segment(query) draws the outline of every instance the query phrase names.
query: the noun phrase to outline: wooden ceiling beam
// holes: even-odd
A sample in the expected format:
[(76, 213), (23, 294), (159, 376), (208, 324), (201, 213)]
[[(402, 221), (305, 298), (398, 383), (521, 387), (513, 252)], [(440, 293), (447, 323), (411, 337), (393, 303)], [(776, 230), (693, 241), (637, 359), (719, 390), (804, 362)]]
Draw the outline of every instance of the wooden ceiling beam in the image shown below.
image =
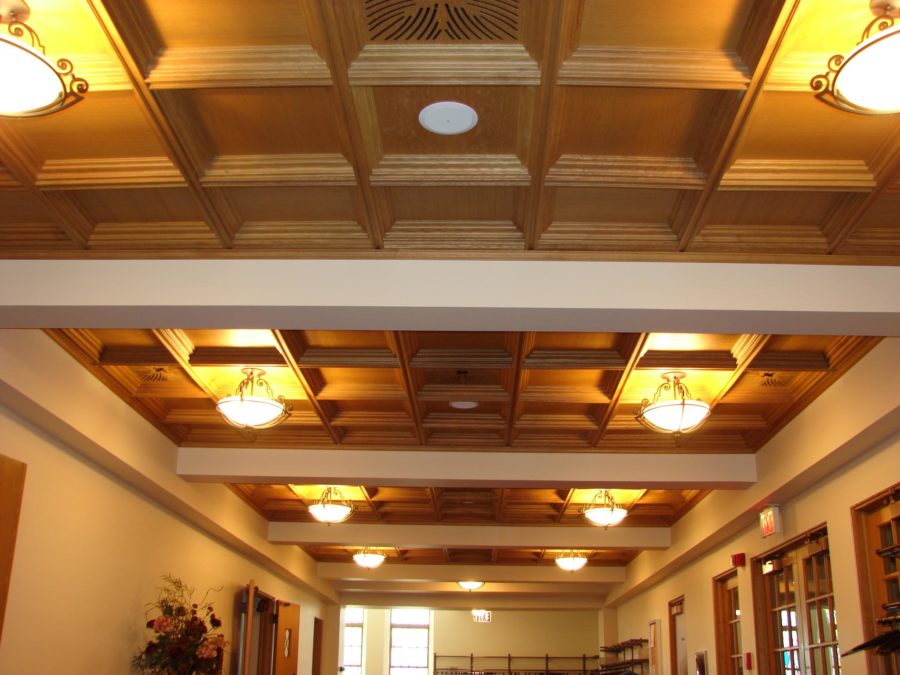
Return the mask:
[(618, 376), (609, 399), (609, 403), (602, 409), (602, 413), (597, 419), (597, 429), (591, 436), (590, 445), (595, 448), (602, 439), (615, 415), (616, 408), (624, 392), (627, 381), (636, 367), (649, 337), (649, 333), (623, 335), (623, 352), (628, 354), (625, 367), (620, 373), (613, 373)]
[(404, 333), (397, 331), (393, 331), (386, 334), (387, 340), (393, 351), (399, 364), (406, 393), (407, 403), (414, 421), (416, 438), (420, 445), (426, 445), (426, 434), (424, 428), (422, 414), (419, 405), (417, 394), (417, 378), (410, 368), (409, 353), (410, 346)]
[(769, 335), (751, 334), (740, 335), (731, 350), (736, 363), (736, 367), (722, 386), (709, 402), (710, 408), (713, 409), (728, 393), (738, 382), (755, 358), (759, 355), (771, 338)]
[(541, 82), (537, 91), (531, 127), (527, 132), (532, 140), (527, 164), (531, 180), (525, 199), (522, 227), (526, 250), (532, 250), (536, 248), (546, 222), (550, 219), (550, 202), (547, 197), (545, 184), (550, 167), (554, 159), (560, 133), (563, 99), (557, 90), (559, 71), (566, 54), (574, 48), (574, 39), (583, 7), (583, 0), (575, 0), (564, 3), (550, 2), (536, 3), (536, 9), (542, 16), (534, 16), (543, 27), (544, 42), (539, 60), (541, 67)]
[(295, 331), (289, 331), (273, 330), (272, 332), (279, 350), (306, 394), (310, 404), (318, 416), (324, 428), (335, 444), (339, 444), (341, 440), (340, 434), (334, 427), (328, 413), (322, 403), (318, 399), (314, 390), (310, 385), (309, 381), (296, 359), (296, 354), (302, 354), (303, 346), (299, 341)]
[[(781, 4), (760, 1), (755, 4), (751, 13), (751, 18), (740, 41), (739, 50), (744, 61), (753, 68), (746, 90), (737, 101), (734, 97), (724, 95), (720, 103), (720, 123), (726, 124), (722, 141), (711, 154), (705, 185), (692, 202), (682, 222), (676, 224), (679, 239), (678, 252), (687, 250), (701, 229), (710, 203), (733, 159), (739, 143), (747, 129), (750, 119), (800, 4), (800, 0), (781, 0)], [(762, 35), (769, 36), (763, 41)]]
[(571, 488), (567, 491), (567, 495), (562, 505), (556, 518), (557, 523), (561, 522), (564, 517), (567, 510), (572, 499), (575, 494), (575, 488)]
[(375, 157), (379, 154), (371, 139), (364, 136), (361, 115), (366, 111), (360, 109), (349, 78), (350, 61), (347, 56), (349, 48), (344, 42), (342, 29), (348, 29), (352, 24), (352, 17), (343, 16), (337, 4), (331, 0), (310, 0), (303, 5), (314, 46), (319, 49), (329, 67), (333, 84), (332, 96), (340, 116), (339, 130), (351, 161), (356, 181), (355, 192), (360, 203), (365, 207), (358, 212), (374, 249), (384, 248), (384, 234), (393, 222), (384, 222), (384, 217), (388, 212), (370, 182)]
[(828, 371), (831, 367), (827, 353), (816, 351), (770, 351), (762, 350), (749, 364), (745, 370), (750, 371)]
[(505, 445), (509, 446), (511, 444), (518, 418), (519, 410), (519, 402), (525, 380), (523, 364), (527, 355), (533, 348), (536, 335), (532, 332), (516, 334), (514, 338), (514, 369), (511, 380), (509, 401), (506, 411)]
[(90, 7), (129, 78), (139, 105), (173, 163), (183, 177), (187, 186), (199, 205), (208, 225), (224, 247), (229, 248), (233, 246), (235, 235), (241, 224), (230, 210), (223, 210), (203, 187), (201, 181), (203, 167), (197, 165), (187, 146), (190, 141), (182, 138), (151, 91), (145, 79), (146, 72), (162, 45), (162, 40), (151, 27), (153, 23), (142, 8), (128, 0), (87, 0)]
[(378, 521), (383, 520), (383, 516), (378, 508), (374, 502), (366, 486), (360, 485), (360, 489), (365, 501)]
[(891, 191), (896, 182), (900, 177), (900, 130), (895, 130), (884, 146), (887, 151), (887, 159), (882, 163), (884, 167), (876, 172), (876, 187), (862, 198), (852, 202), (853, 209), (848, 213), (840, 214), (841, 218), (834, 223), (834, 226), (825, 230), (828, 237), (828, 246), (827, 253), (832, 254), (837, 253), (847, 242), (860, 225), (867, 214), (883, 195)]
[(0, 122), (0, 162), (12, 178), (40, 202), (52, 216), (54, 223), (58, 225), (74, 244), (82, 249), (87, 249), (90, 237), (96, 225), (95, 221), (79, 202), (75, 196), (68, 193), (42, 190), (36, 185), (42, 163), (13, 129), (8, 122)]
[(638, 370), (645, 369), (671, 369), (688, 370), (692, 369), (709, 370), (733, 370), (737, 364), (733, 354), (727, 350), (698, 350), (694, 351), (682, 350), (647, 350), (639, 360), (636, 366)]
[(513, 358), (505, 349), (487, 348), (419, 348), (409, 359), (410, 368), (450, 369), (503, 369), (513, 367)]
[(194, 350), (194, 346), (189, 336), (183, 331), (179, 329), (153, 329), (152, 334), (171, 356), (186, 375), (210, 400), (217, 403), (220, 395), (212, 389), (191, 364), (190, 357)]
[(522, 366), (527, 369), (588, 369), (619, 370), (625, 367), (626, 361), (618, 350), (612, 349), (603, 349), (599, 350), (587, 349), (533, 349), (526, 356)]

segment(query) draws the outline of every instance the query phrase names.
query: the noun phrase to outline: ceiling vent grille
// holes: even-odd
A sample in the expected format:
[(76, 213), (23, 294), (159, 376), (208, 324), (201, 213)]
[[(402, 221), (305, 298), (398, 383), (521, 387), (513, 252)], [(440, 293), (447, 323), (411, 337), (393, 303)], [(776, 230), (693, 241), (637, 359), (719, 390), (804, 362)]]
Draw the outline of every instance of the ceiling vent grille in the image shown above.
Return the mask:
[(430, 0), (365, 0), (366, 16), (370, 40), (380, 42), (509, 42), (518, 40), (519, 0), (445, 0), (441, 2)]

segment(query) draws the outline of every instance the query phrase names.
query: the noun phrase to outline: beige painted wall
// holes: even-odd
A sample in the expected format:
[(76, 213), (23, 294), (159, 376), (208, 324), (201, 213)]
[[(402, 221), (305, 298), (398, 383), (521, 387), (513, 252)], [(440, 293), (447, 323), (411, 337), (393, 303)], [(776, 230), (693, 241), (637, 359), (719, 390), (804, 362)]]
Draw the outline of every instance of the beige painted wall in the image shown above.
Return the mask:
[[(728, 569), (730, 553), (745, 552), (748, 558), (778, 546), (783, 541), (823, 523), (827, 523), (841, 648), (846, 650), (863, 640), (861, 610), (851, 522), (851, 506), (894, 483), (900, 475), (900, 434), (874, 447), (825, 481), (781, 506), (784, 532), (763, 540), (756, 527), (748, 529), (707, 555), (638, 596), (622, 604), (618, 609), (619, 639), (646, 636), (650, 619), (661, 619), (663, 673), (669, 674), (667, 602), (683, 594), (685, 598), (686, 640), (689, 657), (697, 651), (707, 650), (711, 675), (716, 674), (713, 615), (712, 578)], [(739, 591), (742, 610), (742, 636), (744, 651), (753, 651), (754, 673), (758, 662), (755, 644), (749, 564), (738, 572)], [(850, 674), (865, 673), (865, 655), (857, 654), (843, 659), (844, 672)]]
[(473, 653), (477, 655), (549, 655), (570, 656), (597, 653), (598, 617), (596, 610), (574, 611), (532, 611), (496, 610), (492, 612), (492, 622), (487, 624), (476, 624), (467, 610), (435, 610), (434, 615), (434, 650), (437, 654), (456, 655)]
[(155, 598), (160, 575), (169, 572), (199, 589), (223, 587), (210, 597), (225, 622), (226, 636), (235, 641), (234, 598), (238, 590), (253, 578), (261, 589), (279, 598), (301, 604), (300, 675), (311, 672), (312, 619), (322, 610), (319, 601), (192, 526), (0, 407), (0, 435), (3, 453), (26, 463), (28, 467), (3, 638), (0, 644), (0, 673), (15, 675), (44, 675), (51, 672), (69, 675), (121, 675), (129, 672), (130, 657), (150, 636), (144, 625), (144, 604)]
[[(490, 656), (511, 654), (519, 656), (542, 656), (546, 654), (561, 656), (576, 656), (597, 654), (598, 614), (595, 610), (560, 610), (556, 611), (500, 610), (493, 611), (493, 621), (489, 624), (474, 624), (469, 610), (433, 610), (432, 654), (453, 655), (472, 654)], [(390, 609), (372, 609), (366, 611), (364, 633), (364, 654), (365, 675), (384, 675), (388, 672)]]

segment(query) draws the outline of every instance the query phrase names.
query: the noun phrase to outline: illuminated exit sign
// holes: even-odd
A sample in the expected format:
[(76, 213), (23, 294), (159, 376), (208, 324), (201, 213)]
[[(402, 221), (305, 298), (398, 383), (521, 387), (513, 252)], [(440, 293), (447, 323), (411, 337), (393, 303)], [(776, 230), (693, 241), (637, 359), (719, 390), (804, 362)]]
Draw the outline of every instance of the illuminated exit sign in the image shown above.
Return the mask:
[(761, 536), (764, 538), (776, 533), (781, 533), (782, 528), (779, 506), (772, 505), (767, 507), (760, 512), (759, 517), (759, 521)]
[(476, 610), (472, 610), (472, 618), (475, 623), (492, 623), (492, 613), (490, 610), (478, 609)]

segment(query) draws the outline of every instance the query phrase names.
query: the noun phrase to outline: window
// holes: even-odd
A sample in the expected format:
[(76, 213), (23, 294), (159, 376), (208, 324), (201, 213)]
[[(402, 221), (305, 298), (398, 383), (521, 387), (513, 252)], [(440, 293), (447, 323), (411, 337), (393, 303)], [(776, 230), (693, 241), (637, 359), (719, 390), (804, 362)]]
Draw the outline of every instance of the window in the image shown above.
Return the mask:
[(403, 609), (391, 609), (390, 652), (390, 675), (428, 675), (429, 669), (429, 639), (431, 612), (427, 609)]
[(715, 578), (714, 607), (716, 622), (716, 636), (718, 671), (724, 675), (743, 675), (741, 628), (741, 613), (737, 583), (738, 579), (737, 570), (732, 570), (720, 576)]
[(766, 616), (757, 626), (760, 636), (760, 644), (766, 646), (765, 653), (761, 652), (760, 672), (782, 675), (841, 675), (838, 641), (829, 553), (825, 528), (810, 532), (787, 546), (754, 559), (754, 593), (762, 593)]
[(364, 612), (363, 608), (353, 607), (346, 607), (343, 612), (343, 644), (342, 663), (344, 675), (363, 675), (363, 640)]

